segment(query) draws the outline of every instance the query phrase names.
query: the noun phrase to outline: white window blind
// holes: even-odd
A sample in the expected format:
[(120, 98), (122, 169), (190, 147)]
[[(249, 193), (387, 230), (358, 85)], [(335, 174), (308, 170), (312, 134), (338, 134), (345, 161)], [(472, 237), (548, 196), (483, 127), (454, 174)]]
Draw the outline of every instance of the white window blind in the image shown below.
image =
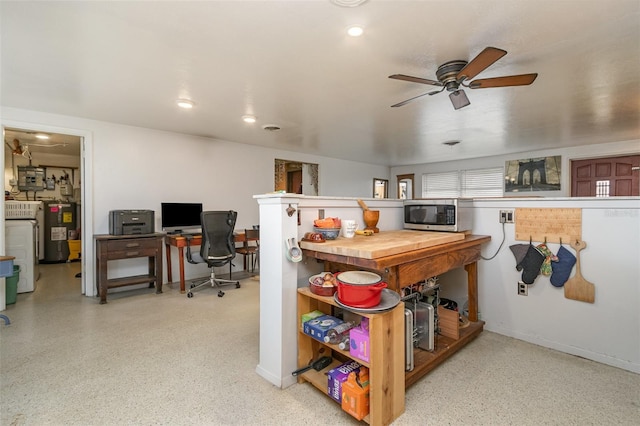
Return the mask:
[(461, 172), (462, 188), (461, 196), (468, 198), (491, 197), (499, 197), (503, 196), (503, 168), (499, 168), (468, 170)]
[(431, 198), (462, 197), (469, 198), (492, 197), (499, 197), (503, 196), (503, 169), (500, 167), (496, 168), (457, 171), (451, 172), (422, 174), (422, 198)]
[(434, 197), (432, 198), (460, 197), (460, 181), (458, 171), (452, 172), (423, 174), (422, 179), (422, 198)]

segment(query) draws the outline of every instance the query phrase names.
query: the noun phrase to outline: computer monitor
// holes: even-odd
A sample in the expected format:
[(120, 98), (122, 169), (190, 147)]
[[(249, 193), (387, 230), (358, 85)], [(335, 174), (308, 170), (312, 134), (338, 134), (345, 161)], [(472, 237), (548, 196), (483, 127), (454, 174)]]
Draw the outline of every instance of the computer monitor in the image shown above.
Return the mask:
[(200, 218), (203, 208), (202, 203), (183, 203), (163, 202), (161, 205), (161, 226), (163, 231), (170, 233), (201, 232), (201, 223)]

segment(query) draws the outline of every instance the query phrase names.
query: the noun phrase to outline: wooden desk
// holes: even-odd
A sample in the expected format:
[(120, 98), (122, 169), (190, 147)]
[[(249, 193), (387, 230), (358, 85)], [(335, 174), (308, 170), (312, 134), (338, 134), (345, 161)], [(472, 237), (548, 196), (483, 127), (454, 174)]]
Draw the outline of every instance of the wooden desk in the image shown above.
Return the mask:
[[(414, 354), (415, 370), (405, 373), (405, 386), (408, 387), (475, 338), (483, 329), (484, 322), (478, 320), (477, 262), (480, 257), (482, 244), (490, 241), (490, 236), (466, 235), (464, 239), (370, 259), (361, 257), (339, 254), (335, 254), (335, 244), (340, 245), (339, 238), (334, 244), (334, 248), (324, 247), (322, 243), (301, 242), (300, 246), (306, 256), (324, 260), (327, 271), (339, 271), (359, 269), (374, 271), (382, 275), (388, 284), (388, 288), (399, 292), (402, 288), (419, 282), (425, 279), (442, 274), (455, 268), (464, 267), (467, 273), (467, 284), (470, 326), (460, 329), (460, 339), (454, 340), (439, 335), (436, 350), (432, 352), (415, 349)], [(371, 238), (370, 244), (385, 240), (385, 231), (371, 236), (355, 236), (362, 239)], [(352, 243), (345, 241), (345, 250)]]
[[(165, 243), (167, 267), (167, 275), (168, 282), (172, 282), (171, 246), (177, 247), (179, 256), (180, 293), (185, 293), (184, 258), (185, 260), (184, 249), (187, 245), (187, 239), (181, 235), (165, 235), (164, 239)], [(202, 235), (194, 235), (191, 239), (190, 246), (200, 246), (202, 242)], [(238, 233), (234, 235), (234, 242), (244, 242), (244, 233)]]
[[(149, 288), (155, 284), (156, 293), (162, 293), (163, 274), (162, 259), (162, 239), (165, 235), (159, 232), (152, 234), (124, 235), (94, 235), (96, 246), (96, 257), (97, 285), (100, 297), (100, 304), (107, 304), (107, 294), (108, 288), (112, 288), (136, 284), (149, 283)], [(112, 279), (107, 278), (107, 267), (108, 261), (141, 257), (148, 257), (148, 274)]]

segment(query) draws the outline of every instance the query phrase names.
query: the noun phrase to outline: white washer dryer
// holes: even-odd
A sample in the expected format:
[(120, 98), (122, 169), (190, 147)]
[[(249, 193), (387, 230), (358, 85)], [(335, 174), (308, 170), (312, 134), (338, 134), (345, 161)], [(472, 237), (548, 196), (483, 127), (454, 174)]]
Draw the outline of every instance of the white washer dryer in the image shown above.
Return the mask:
[(36, 282), (39, 277), (38, 245), (39, 233), (37, 220), (32, 220), (12, 219), (10, 220), (5, 220), (5, 236), (6, 254), (15, 257), (14, 264), (20, 266), (19, 279), (16, 292), (20, 293), (33, 292), (36, 288)]

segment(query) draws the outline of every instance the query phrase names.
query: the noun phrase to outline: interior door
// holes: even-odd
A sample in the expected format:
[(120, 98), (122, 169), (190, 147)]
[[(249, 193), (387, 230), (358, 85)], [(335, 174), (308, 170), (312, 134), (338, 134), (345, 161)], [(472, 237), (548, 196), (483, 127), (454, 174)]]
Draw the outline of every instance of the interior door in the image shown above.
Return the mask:
[(640, 155), (614, 157), (594, 159), (576, 160), (571, 162), (571, 197), (598, 197), (621, 196), (640, 196)]
[(292, 193), (303, 194), (302, 187), (302, 171), (300, 170), (292, 171), (287, 173), (287, 192)]

